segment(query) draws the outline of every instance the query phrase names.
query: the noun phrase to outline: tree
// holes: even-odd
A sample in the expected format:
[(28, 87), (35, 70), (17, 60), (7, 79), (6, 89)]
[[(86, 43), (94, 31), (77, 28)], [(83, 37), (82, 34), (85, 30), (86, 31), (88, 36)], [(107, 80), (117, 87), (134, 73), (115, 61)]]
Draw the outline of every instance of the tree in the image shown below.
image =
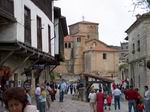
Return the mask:
[(148, 10), (149, 12), (150, 8), (150, 0), (132, 0), (134, 5), (134, 12), (136, 8), (140, 8), (146, 10)]
[(53, 81), (58, 77), (60, 77), (60, 74), (56, 72), (51, 72), (49, 73), (51, 81)]
[(128, 64), (124, 63), (126, 64), (121, 64), (119, 67), (119, 71), (123, 70), (122, 69), (126, 70), (124, 69), (128, 69)]

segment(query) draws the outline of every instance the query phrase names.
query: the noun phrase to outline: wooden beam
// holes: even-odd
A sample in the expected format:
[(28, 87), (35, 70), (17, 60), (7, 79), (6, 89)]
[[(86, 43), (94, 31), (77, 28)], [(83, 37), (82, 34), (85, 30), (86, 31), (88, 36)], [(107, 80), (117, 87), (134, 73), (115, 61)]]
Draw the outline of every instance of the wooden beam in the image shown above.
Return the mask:
[(35, 55), (33, 54), (30, 55), (24, 59), (24, 61), (16, 66), (12, 71), (11, 74), (15, 73), (15, 71), (23, 66), (28, 60), (32, 55)]
[(3, 65), (7, 60), (11, 55), (12, 57), (12, 54), (16, 51), (12, 51), (10, 52), (9, 52), (7, 56), (4, 57), (0, 63), (0, 66), (4, 66)]
[[(26, 69), (29, 69), (35, 64), (39, 61), (39, 59), (35, 61)], [(21, 73), (21, 75), (25, 74), (25, 71)]]

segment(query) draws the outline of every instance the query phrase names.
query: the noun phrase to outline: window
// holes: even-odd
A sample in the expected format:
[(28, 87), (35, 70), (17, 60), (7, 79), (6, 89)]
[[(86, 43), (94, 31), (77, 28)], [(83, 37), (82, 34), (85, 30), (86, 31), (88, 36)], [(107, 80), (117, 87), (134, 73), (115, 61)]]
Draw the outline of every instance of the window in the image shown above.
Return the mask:
[(48, 38), (49, 44), (48, 42), (49, 46), (49, 52), (51, 55), (51, 28), (48, 24)]
[(92, 47), (96, 47), (96, 42), (93, 42), (92, 45)]
[(106, 53), (103, 53), (103, 59), (106, 59), (107, 57)]
[(140, 51), (140, 40), (138, 40), (137, 43), (137, 51), (141, 52)]
[(77, 42), (81, 42), (81, 38), (79, 36), (77, 39)]
[(28, 9), (25, 5), (24, 10), (24, 42), (29, 45), (31, 45), (31, 14), (30, 9)]
[(71, 43), (68, 43), (68, 48), (71, 48)]
[(135, 54), (135, 44), (133, 42), (132, 47), (132, 54)]
[(37, 48), (41, 50), (42, 50), (42, 31), (41, 18), (37, 16)]
[(65, 43), (65, 48), (67, 48), (67, 43)]

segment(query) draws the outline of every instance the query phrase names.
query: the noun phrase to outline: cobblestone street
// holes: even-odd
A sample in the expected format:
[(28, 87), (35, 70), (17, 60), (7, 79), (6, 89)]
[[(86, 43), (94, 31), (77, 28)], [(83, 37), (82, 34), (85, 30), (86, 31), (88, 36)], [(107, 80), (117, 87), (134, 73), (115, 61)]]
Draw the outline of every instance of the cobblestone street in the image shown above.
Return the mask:
[[(90, 108), (89, 103), (85, 102), (78, 101), (76, 100), (72, 100), (72, 96), (70, 95), (65, 95), (65, 97), (64, 102), (60, 102), (58, 101), (58, 97), (57, 95), (57, 100), (54, 102), (52, 102), (50, 110), (47, 112), (90, 112)], [(121, 109), (120, 111), (116, 110), (116, 111), (114, 109), (114, 105), (112, 105), (112, 109), (111, 112), (124, 112), (128, 112), (127, 109), (128, 111), (127, 101), (122, 101), (121, 104)], [(107, 112), (106, 109), (105, 112)]]
[[(58, 95), (57, 93), (56, 99), (57, 100), (51, 103), (51, 108), (46, 112), (90, 112), (90, 107), (88, 102), (83, 102), (75, 100), (72, 100), (72, 95), (69, 94), (65, 95), (64, 102), (59, 102), (58, 99)], [(128, 110), (127, 101), (121, 101), (121, 109), (120, 111), (118, 110), (115, 111), (114, 109), (114, 105), (112, 105), (111, 112), (128, 112)], [(0, 107), (0, 112), (4, 112), (5, 111), (3, 107)], [(105, 110), (105, 112), (109, 112), (107, 111)]]

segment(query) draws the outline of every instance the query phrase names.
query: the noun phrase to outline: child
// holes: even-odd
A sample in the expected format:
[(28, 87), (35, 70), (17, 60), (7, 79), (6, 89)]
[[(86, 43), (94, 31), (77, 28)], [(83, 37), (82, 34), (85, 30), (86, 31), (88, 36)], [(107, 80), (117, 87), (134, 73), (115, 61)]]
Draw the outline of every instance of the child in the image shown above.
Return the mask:
[(142, 101), (139, 101), (138, 105), (137, 103), (137, 112), (143, 112), (144, 108), (144, 103), (143, 105)]
[(110, 93), (109, 96), (108, 94), (106, 98), (107, 102), (107, 105), (110, 111), (110, 108), (112, 100), (112, 95)]
[(106, 111), (107, 107), (107, 101), (105, 97), (104, 102), (104, 108)]

